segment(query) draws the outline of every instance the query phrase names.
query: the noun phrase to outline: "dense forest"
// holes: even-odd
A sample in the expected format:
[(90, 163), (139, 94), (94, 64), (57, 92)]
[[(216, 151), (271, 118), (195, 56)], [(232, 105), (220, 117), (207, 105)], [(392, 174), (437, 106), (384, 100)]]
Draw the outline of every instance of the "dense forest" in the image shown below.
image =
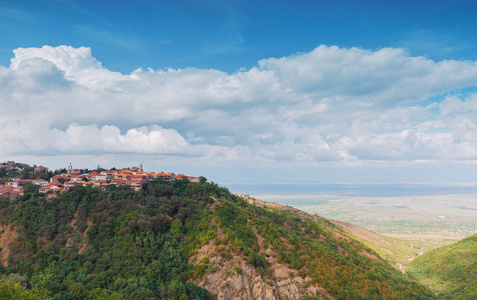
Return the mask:
[[(319, 222), (284, 211), (277, 211), (250, 204), (214, 183), (202, 178), (200, 183), (178, 180), (167, 182), (159, 180), (145, 184), (140, 191), (135, 191), (126, 186), (111, 186), (104, 190), (88, 187), (75, 187), (55, 198), (47, 199), (32, 185), (27, 185), (24, 195), (13, 200), (0, 198), (1, 235), (8, 233), (15, 236), (3, 251), (0, 286), (0, 296), (29, 299), (49, 298), (58, 299), (214, 299), (214, 292), (199, 286), (202, 278), (216, 270), (207, 258), (197, 261), (190, 260), (206, 243), (217, 246), (216, 255), (226, 260), (241, 257), (260, 274), (262, 280), (273, 286), (271, 257), (295, 271), (290, 272), (307, 279), (306, 284), (320, 287), (325, 292), (302, 296), (306, 298), (365, 299), (431, 299), (435, 296), (430, 290), (399, 272), (385, 262), (373, 251), (327, 221)], [(241, 269), (236, 267), (235, 274), (241, 274)]]
[(410, 272), (424, 281), (438, 291), (439, 298), (444, 299), (477, 299), (477, 266), (476, 262), (477, 254), (477, 233), (454, 244), (432, 250), (423, 254), (415, 259), (409, 264)]

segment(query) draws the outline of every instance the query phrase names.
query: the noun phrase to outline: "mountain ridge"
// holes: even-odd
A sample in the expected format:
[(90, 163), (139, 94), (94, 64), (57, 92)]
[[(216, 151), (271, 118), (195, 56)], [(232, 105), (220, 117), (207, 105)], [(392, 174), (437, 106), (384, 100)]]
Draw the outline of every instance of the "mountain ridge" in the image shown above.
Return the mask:
[(434, 249), (427, 252), (416, 258), (408, 265), (409, 271), (412, 275), (418, 278), (427, 285), (431, 286), (442, 299), (477, 299), (477, 265), (476, 261), (477, 253), (477, 233), (453, 244)]
[(12, 200), (0, 198), (0, 222), (5, 226), (15, 226), (19, 236), (9, 243), (8, 264), (0, 269), (4, 275), (1, 281), (10, 282), (19, 276), (24, 287), (49, 291), (53, 298), (92, 299), (207, 299), (215, 297), (277, 299), (281, 298), (342, 299), (376, 298), (403, 299), (409, 298), (434, 299), (432, 292), (392, 267), (376, 253), (325, 218), (310, 215), (292, 208), (238, 197), (214, 183), (179, 180), (168, 182), (158, 179), (136, 191), (126, 186), (106, 188), (74, 187), (67, 192), (48, 199), (39, 193), (37, 187), (29, 186), (24, 196)]

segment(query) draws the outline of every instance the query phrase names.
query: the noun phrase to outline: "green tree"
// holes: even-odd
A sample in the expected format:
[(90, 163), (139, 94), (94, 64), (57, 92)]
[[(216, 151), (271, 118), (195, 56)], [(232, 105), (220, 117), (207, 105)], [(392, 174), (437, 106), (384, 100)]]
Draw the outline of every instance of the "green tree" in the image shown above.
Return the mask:
[(170, 232), (174, 235), (182, 233), (183, 229), (183, 224), (181, 220), (179, 219), (174, 219), (172, 223)]

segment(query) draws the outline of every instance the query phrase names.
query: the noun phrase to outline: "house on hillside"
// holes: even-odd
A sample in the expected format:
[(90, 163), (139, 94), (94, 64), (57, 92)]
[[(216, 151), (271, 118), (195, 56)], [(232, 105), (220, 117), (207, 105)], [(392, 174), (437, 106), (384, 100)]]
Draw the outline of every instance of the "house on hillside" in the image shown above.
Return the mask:
[(200, 178), (198, 177), (188, 176), (189, 181), (192, 182), (196, 183), (200, 183)]
[(155, 179), (160, 178), (161, 178), (166, 181), (173, 181), (175, 179), (176, 175), (173, 173), (157, 173), (151, 176)]
[(17, 181), (6, 182), (5, 185), (7, 186), (14, 187), (18, 187), (22, 184), (18, 181), (20, 180), (15, 180)]
[(80, 175), (78, 176), (73, 176), (69, 179), (72, 181), (83, 181), (83, 179), (85, 176)]
[(72, 177), (73, 176), (81, 175), (83, 173), (82, 170), (78, 169), (72, 169), (70, 173), (71, 173)]
[(129, 185), (136, 191), (140, 190), (142, 188), (143, 182), (140, 180), (128, 180), (124, 183), (127, 185)]
[(113, 178), (116, 180), (128, 180), (132, 175), (133, 174), (125, 173), (119, 172), (121, 173), (116, 173)]
[(61, 174), (53, 176), (50, 180), (50, 182), (57, 181), (61, 180), (60, 179), (64, 180), (68, 180), (70, 179), (70, 175), (69, 177), (66, 173), (61, 173)]
[(64, 185), (66, 190), (70, 189), (71, 187), (78, 186), (82, 186), (84, 187), (89, 186), (93, 186), (94, 183), (93, 182), (83, 181), (72, 180), (65, 182), (65, 184)]
[(67, 189), (67, 190), (71, 188), (71, 187), (78, 186), (82, 186), (82, 181), (80, 180), (69, 180), (71, 181), (66, 181), (64, 184), (65, 189)]
[(46, 195), (46, 199), (49, 199), (57, 197), (58, 194), (66, 192), (66, 189), (61, 188), (59, 189), (54, 192), (50, 193)]
[(40, 172), (45, 173), (49, 171), (49, 169), (43, 166), (39, 166), (34, 168), (34, 172)]
[(49, 199), (56, 198), (57, 194), (56, 192), (52, 192), (54, 193), (50, 193), (46, 195), (46, 199)]
[(5, 197), (11, 199), (9, 200), (13, 200), (18, 196), (22, 194), (21, 192), (11, 189), (6, 188), (2, 188), (1, 190), (0, 188), (0, 197)]
[(9, 192), (13, 190), (11, 187), (1, 187), (0, 190), (0, 197), (8, 197)]
[(107, 176), (106, 174), (102, 174), (95, 172), (93, 172), (87, 175), (88, 179), (93, 182), (103, 180), (107, 180)]
[(48, 181), (41, 179), (34, 179), (30, 181), (32, 182), (32, 183), (39, 186), (43, 186), (49, 183), (48, 182)]
[(48, 183), (46, 180), (38, 179), (16, 179), (16, 180), (9, 182), (6, 183), (7, 186), (15, 187), (19, 187), (27, 183), (36, 184), (34, 185), (42, 186)]
[(98, 187), (104, 189), (105, 189), (111, 185), (108, 181), (104, 180), (98, 180), (93, 183), (93, 187)]
[[(137, 191), (141, 189), (144, 183), (148, 181), (146, 176), (136, 175), (130, 175), (129, 179), (113, 179), (109, 184), (119, 186), (124, 185), (128, 185), (132, 187), (133, 189)], [(131, 176), (138, 176), (133, 178), (135, 179), (131, 179)]]
[(200, 178), (199, 177), (189, 176), (183, 174), (179, 174), (175, 176), (176, 179), (181, 180), (190, 180), (188, 181), (198, 183), (200, 182)]
[(83, 181), (81, 182), (83, 187), (92, 186), (93, 186), (94, 183), (92, 182)]
[(53, 181), (41, 187), (40, 186), (39, 192), (47, 194), (47, 193), (54, 192), (59, 189), (61, 189), (60, 184), (59, 182), (55, 181)]
[(142, 175), (138, 174), (139, 175), (131, 175), (131, 178), (130, 176), (129, 180), (136, 181), (142, 181), (140, 182), (144, 183), (148, 181), (148, 177), (146, 175)]
[(188, 179), (188, 176), (187, 176), (183, 174), (179, 174), (175, 176), (175, 179), (181, 180), (185, 180)]
[(115, 170), (105, 170), (107, 171), (102, 171), (101, 174), (106, 175), (106, 180), (110, 180), (114, 179), (115, 174), (119, 173), (119, 171)]

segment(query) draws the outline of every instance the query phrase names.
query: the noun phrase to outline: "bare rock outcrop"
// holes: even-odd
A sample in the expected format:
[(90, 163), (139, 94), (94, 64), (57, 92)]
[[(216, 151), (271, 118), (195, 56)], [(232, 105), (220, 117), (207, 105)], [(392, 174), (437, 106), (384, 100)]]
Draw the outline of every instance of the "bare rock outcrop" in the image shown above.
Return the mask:
[[(303, 278), (297, 275), (297, 271), (289, 268), (287, 264), (277, 262), (276, 255), (270, 248), (263, 249), (263, 239), (253, 227), (252, 229), (257, 237), (260, 248), (260, 254), (266, 255), (271, 272), (267, 275), (262, 273), (251, 265), (246, 262), (246, 258), (242, 255), (233, 255), (227, 245), (216, 245), (213, 240), (201, 247), (191, 259), (191, 263), (207, 263), (209, 271), (204, 274), (201, 278), (196, 278), (194, 282), (214, 294), (220, 299), (300, 299), (305, 295), (315, 296), (318, 295), (326, 295), (329, 299), (333, 299), (324, 289), (317, 285), (311, 285), (311, 278), (307, 277)], [(225, 237), (219, 227), (216, 234), (219, 239)]]
[(16, 229), (17, 228), (12, 225), (0, 225), (0, 241), (1, 251), (0, 253), (1, 257), (0, 264), (3, 266), (7, 266), (7, 261), (10, 254), (10, 243), (12, 243), (19, 235)]

